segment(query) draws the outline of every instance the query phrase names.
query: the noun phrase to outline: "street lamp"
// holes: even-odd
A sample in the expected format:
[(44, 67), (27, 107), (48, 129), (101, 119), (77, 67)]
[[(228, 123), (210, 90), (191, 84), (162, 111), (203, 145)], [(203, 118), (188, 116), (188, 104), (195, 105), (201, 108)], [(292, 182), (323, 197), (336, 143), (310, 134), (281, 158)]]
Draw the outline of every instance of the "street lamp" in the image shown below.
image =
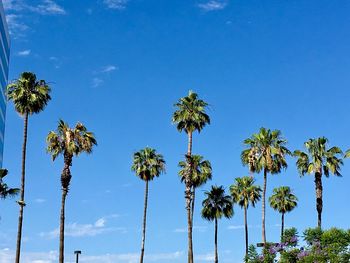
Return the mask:
[(79, 254), (81, 254), (81, 251), (79, 250), (75, 251), (74, 250), (74, 254), (76, 254), (76, 263), (78, 263), (79, 259)]

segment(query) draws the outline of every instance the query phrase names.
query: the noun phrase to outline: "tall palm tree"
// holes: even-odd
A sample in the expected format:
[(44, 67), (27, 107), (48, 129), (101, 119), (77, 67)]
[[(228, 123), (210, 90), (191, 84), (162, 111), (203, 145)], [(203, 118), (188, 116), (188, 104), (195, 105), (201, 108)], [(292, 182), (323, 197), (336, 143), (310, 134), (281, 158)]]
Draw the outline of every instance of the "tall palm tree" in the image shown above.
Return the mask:
[(297, 205), (298, 198), (293, 194), (289, 186), (282, 186), (281, 187), (273, 189), (273, 194), (269, 199), (270, 206), (275, 210), (281, 213), (282, 218), (281, 219), (281, 243), (284, 231), (284, 219), (285, 213), (291, 212)]
[(316, 207), (318, 214), (318, 227), (321, 227), (322, 223), (323, 197), (322, 175), (324, 174), (327, 178), (331, 174), (337, 176), (341, 176), (340, 171), (340, 167), (343, 163), (342, 157), (342, 150), (338, 147), (334, 147), (328, 148), (328, 139), (324, 137), (318, 137), (320, 138), (310, 139), (304, 143), (304, 145), (307, 151), (305, 152), (298, 150), (293, 153), (297, 158), (297, 167), (299, 171), (302, 176), (306, 174), (314, 174), (315, 179), (316, 201)]
[(202, 203), (203, 208), (202, 209), (202, 217), (209, 221), (215, 221), (215, 233), (214, 237), (215, 247), (215, 263), (218, 263), (218, 248), (217, 250), (218, 244), (217, 240), (218, 224), (218, 219), (222, 218), (223, 216), (230, 219), (233, 215), (233, 206), (232, 201), (230, 195), (225, 195), (225, 191), (223, 186), (212, 186), (210, 191), (205, 191), (206, 198)]
[(13, 197), (17, 195), (19, 193), (20, 189), (16, 188), (9, 188), (7, 184), (3, 182), (4, 176), (5, 178), (8, 174), (8, 170), (6, 169), (0, 169), (0, 197), (1, 199), (5, 199), (8, 197)]
[(249, 176), (247, 176), (240, 178), (235, 178), (235, 183), (230, 186), (230, 192), (233, 199), (233, 202), (239, 204), (240, 208), (244, 208), (244, 213), (245, 235), (245, 241), (246, 247), (245, 254), (246, 258), (248, 254), (248, 231), (247, 214), (247, 210), (250, 204), (254, 207), (256, 203), (260, 200), (262, 190), (260, 186), (254, 185), (255, 181), (253, 177)]
[(22, 159), (21, 185), (20, 196), (20, 200), (18, 201), (19, 207), (18, 231), (17, 236), (16, 257), (15, 262), (20, 263), (20, 255), (22, 231), (23, 219), (23, 211), (25, 204), (24, 196), (25, 190), (25, 178), (26, 156), (27, 135), (28, 125), (28, 119), (29, 115), (36, 114), (44, 110), (45, 107), (51, 99), (50, 94), (51, 90), (45, 80), (38, 80), (35, 74), (30, 72), (22, 72), (18, 79), (11, 83), (7, 87), (7, 99), (13, 101), (16, 110), (24, 119), (24, 132), (23, 136)]
[[(210, 161), (206, 160), (203, 160), (203, 156), (197, 155), (192, 155), (191, 157), (187, 157), (188, 160), (179, 162), (179, 167), (182, 169), (178, 172), (181, 178), (181, 182), (184, 182), (187, 174), (190, 174), (190, 180), (192, 184), (192, 203), (191, 208), (192, 226), (193, 224), (193, 219), (195, 200), (195, 189), (205, 184), (207, 181), (212, 179), (212, 170)], [(191, 168), (190, 165), (188, 165), (191, 164)]]
[(266, 205), (267, 173), (274, 174), (281, 173), (282, 168), (287, 168), (287, 163), (285, 157), (291, 153), (285, 146), (287, 142), (282, 136), (280, 130), (272, 130), (261, 127), (259, 133), (253, 135), (249, 138), (243, 141), (248, 148), (242, 151), (241, 158), (244, 165), (248, 165), (251, 172), (259, 173), (259, 172), (263, 171), (264, 181), (263, 187), (262, 204), (262, 240), (265, 245), (266, 243), (265, 219)]
[(46, 139), (47, 143), (47, 151), (51, 154), (53, 161), (60, 155), (63, 155), (64, 165), (61, 175), (62, 196), (61, 201), (60, 226), (59, 260), (59, 263), (64, 263), (64, 234), (65, 212), (65, 202), (69, 189), (70, 182), (72, 177), (70, 168), (72, 165), (73, 156), (77, 156), (84, 152), (89, 154), (92, 152), (93, 146), (98, 144), (97, 143), (93, 133), (88, 131), (86, 127), (81, 123), (78, 122), (74, 128), (70, 128), (69, 125), (62, 120), (60, 120), (56, 131), (50, 131)]
[(158, 177), (161, 173), (165, 172), (165, 161), (162, 155), (157, 153), (155, 149), (150, 148), (146, 147), (146, 148), (139, 151), (134, 154), (132, 169), (136, 174), (139, 178), (145, 181), (145, 186), (144, 209), (143, 222), (142, 239), (141, 250), (140, 263), (143, 263), (145, 242), (146, 226), (146, 221), (148, 198), (148, 183), (156, 177)]
[[(197, 131), (199, 132), (208, 124), (210, 124), (210, 119), (205, 110), (208, 105), (206, 102), (198, 98), (198, 95), (190, 90), (188, 96), (179, 99), (179, 100), (174, 106), (178, 108), (173, 114), (172, 119), (173, 123), (177, 124), (177, 128), (179, 132), (185, 131), (188, 137), (188, 144), (186, 158), (191, 157), (192, 153), (192, 140), (193, 132)], [(185, 178), (185, 195), (187, 215), (188, 227), (188, 263), (193, 263), (193, 255), (192, 232), (192, 226), (191, 205), (192, 195), (191, 190), (192, 184), (190, 176), (190, 171)]]

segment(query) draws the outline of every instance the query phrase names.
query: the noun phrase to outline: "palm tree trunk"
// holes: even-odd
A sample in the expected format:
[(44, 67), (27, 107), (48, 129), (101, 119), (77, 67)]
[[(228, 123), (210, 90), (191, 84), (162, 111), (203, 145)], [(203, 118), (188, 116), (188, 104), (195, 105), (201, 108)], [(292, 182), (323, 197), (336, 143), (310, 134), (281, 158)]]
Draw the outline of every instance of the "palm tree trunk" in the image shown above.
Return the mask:
[(318, 227), (322, 228), (321, 227), (322, 223), (322, 218), (323, 200), (322, 196), (323, 194), (322, 177), (322, 173), (318, 172), (316, 173), (315, 174), (315, 180), (316, 198), (316, 207), (318, 214)]
[[(188, 263), (193, 263), (193, 253), (192, 232), (192, 217), (191, 204), (193, 207), (192, 198), (190, 177), (190, 176), (189, 174), (185, 176), (187, 177), (185, 180), (186, 188), (185, 192), (186, 204), (187, 213), (188, 229)], [(191, 157), (192, 151), (192, 132), (188, 132), (188, 142), (187, 157)]]
[(195, 187), (193, 187), (192, 192), (192, 200), (191, 215), (191, 223), (193, 227), (193, 222), (194, 218), (193, 220), (194, 215), (195, 199)]
[(215, 242), (214, 240), (215, 244), (215, 263), (218, 263), (218, 244), (217, 239), (218, 225), (217, 218), (215, 218)]
[(266, 244), (266, 240), (265, 223), (265, 210), (266, 212), (265, 205), (266, 190), (267, 184), (267, 170), (268, 169), (264, 168), (264, 179), (263, 190), (262, 207), (262, 240), (265, 246)]
[(147, 213), (148, 195), (148, 181), (146, 180), (145, 192), (144, 207), (143, 224), (142, 237), (141, 252), (140, 263), (143, 263), (144, 253), (145, 242), (146, 228), (146, 217)]
[(192, 132), (189, 132), (188, 135), (188, 146), (187, 155), (190, 157), (192, 153)]
[(65, 225), (64, 227), (65, 221), (65, 202), (67, 194), (67, 189), (62, 189), (61, 209), (60, 220), (60, 231), (59, 250), (59, 263), (64, 263), (64, 231)]
[(282, 243), (282, 239), (284, 234), (284, 217), (285, 213), (282, 213), (281, 228), (281, 241)]
[(247, 258), (248, 252), (248, 231), (247, 216), (247, 207), (244, 207), (244, 215), (245, 231), (245, 247), (246, 245), (245, 250), (245, 258)]
[(17, 238), (16, 255), (15, 263), (19, 263), (20, 261), (21, 240), (22, 235), (23, 215), (23, 211), (25, 204), (24, 198), (25, 188), (25, 174), (26, 154), (27, 137), (28, 123), (28, 114), (26, 111), (24, 118), (24, 132), (23, 136), (22, 157), (22, 164), (21, 183), (20, 200), (18, 203), (20, 207), (19, 211), (18, 226)]

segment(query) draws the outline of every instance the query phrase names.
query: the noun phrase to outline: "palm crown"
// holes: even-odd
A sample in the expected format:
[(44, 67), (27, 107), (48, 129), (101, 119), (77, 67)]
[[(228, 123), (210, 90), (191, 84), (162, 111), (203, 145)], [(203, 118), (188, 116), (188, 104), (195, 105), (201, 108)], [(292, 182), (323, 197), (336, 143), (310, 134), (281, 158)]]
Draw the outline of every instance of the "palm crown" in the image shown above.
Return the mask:
[(210, 221), (213, 221), (214, 219), (218, 219), (224, 216), (227, 218), (231, 218), (233, 215), (233, 208), (231, 196), (227, 195), (225, 195), (225, 191), (223, 187), (224, 186), (212, 186), (211, 190), (205, 192), (206, 198), (202, 203), (203, 207), (202, 212), (202, 217)]
[(179, 162), (179, 167), (182, 169), (178, 172), (181, 178), (181, 182), (185, 181), (187, 175), (191, 176), (190, 177), (190, 181), (193, 187), (197, 187), (201, 186), (207, 182), (209, 180), (211, 180), (212, 176), (212, 169), (210, 161), (206, 160), (203, 160), (203, 156), (197, 155), (194, 155), (190, 156), (186, 156), (187, 161), (183, 161)]
[(48, 133), (47, 140), (47, 151), (52, 154), (52, 159), (55, 160), (60, 154), (64, 154), (70, 157), (74, 155), (78, 155), (83, 152), (91, 153), (94, 145), (97, 145), (97, 143), (93, 133), (88, 131), (86, 127), (82, 123), (77, 123), (73, 129), (69, 127), (69, 125), (62, 120), (60, 120), (58, 126), (57, 131), (52, 131)]
[(142, 180), (146, 181), (150, 181), (154, 179), (154, 177), (158, 177), (161, 173), (165, 172), (165, 160), (164, 160), (162, 155), (161, 154), (157, 154), (156, 150), (148, 147), (145, 148), (135, 153), (134, 154), (132, 169)]
[(8, 196), (12, 197), (16, 196), (19, 192), (19, 189), (17, 188), (9, 188), (6, 183), (3, 182), (4, 177), (7, 176), (8, 172), (8, 170), (6, 169), (0, 169), (0, 198), (4, 199), (8, 197)]
[(280, 213), (286, 213), (292, 211), (297, 205), (297, 201), (298, 201), (297, 197), (293, 194), (289, 186), (283, 186), (282, 187), (276, 188), (273, 190), (273, 194), (269, 199), (270, 205), (272, 208)]
[(276, 173), (280, 173), (281, 169), (287, 167), (287, 163), (285, 157), (286, 155), (290, 155), (291, 153), (285, 146), (287, 141), (281, 137), (281, 132), (277, 130), (270, 131), (272, 130), (261, 127), (259, 133), (252, 135), (249, 139), (244, 140), (244, 144), (249, 147), (243, 151), (241, 155), (241, 159), (244, 165), (249, 165), (250, 170), (253, 172), (259, 172), (264, 169), (274, 174)]
[(340, 157), (342, 153), (341, 149), (337, 147), (332, 147), (328, 149), (327, 148), (328, 139), (324, 137), (322, 137), (315, 139), (310, 139), (306, 142), (304, 144), (307, 150), (307, 153), (298, 150), (293, 153), (297, 158), (297, 167), (301, 175), (317, 173), (324, 174), (328, 177), (330, 173), (331, 173), (337, 176), (341, 176), (340, 171), (340, 167), (343, 163), (343, 161)]
[(20, 76), (20, 78), (11, 83), (7, 87), (7, 95), (8, 99), (13, 101), (16, 111), (22, 115), (29, 114), (38, 113), (44, 109), (44, 108), (51, 99), (49, 94), (51, 90), (47, 83), (43, 80), (37, 80), (36, 75), (30, 72), (23, 72)]
[(233, 202), (238, 203), (241, 207), (248, 208), (250, 203), (254, 208), (256, 203), (260, 200), (261, 196), (262, 189), (258, 186), (254, 185), (255, 181), (252, 177), (248, 176), (244, 176), (246, 177), (239, 178), (235, 178), (235, 184), (231, 185), (230, 189), (231, 195), (233, 199)]
[(172, 121), (177, 124), (177, 130), (181, 131), (185, 130), (186, 133), (191, 133), (197, 130), (199, 133), (206, 124), (210, 124), (210, 117), (206, 114), (205, 109), (208, 105), (204, 100), (198, 99), (198, 95), (192, 91), (189, 91), (189, 95), (180, 99), (175, 105), (178, 109), (174, 112), (173, 116)]

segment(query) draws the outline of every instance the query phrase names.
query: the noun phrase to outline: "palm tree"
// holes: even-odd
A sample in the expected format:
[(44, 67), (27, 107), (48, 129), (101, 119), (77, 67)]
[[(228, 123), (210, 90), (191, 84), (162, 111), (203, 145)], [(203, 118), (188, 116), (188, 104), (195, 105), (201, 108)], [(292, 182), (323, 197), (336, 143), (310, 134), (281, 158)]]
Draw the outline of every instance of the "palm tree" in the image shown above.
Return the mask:
[(254, 185), (255, 181), (253, 177), (247, 176), (240, 178), (235, 178), (235, 184), (230, 186), (230, 192), (233, 199), (233, 202), (239, 204), (240, 208), (244, 208), (244, 213), (245, 235), (245, 241), (246, 247), (245, 254), (245, 258), (247, 258), (248, 252), (248, 231), (247, 214), (247, 210), (250, 204), (254, 207), (256, 203), (260, 200), (262, 190), (260, 186)]
[(70, 169), (72, 162), (73, 156), (77, 156), (84, 152), (90, 154), (94, 145), (98, 145), (93, 133), (88, 131), (86, 127), (81, 123), (78, 122), (73, 129), (69, 127), (69, 125), (62, 120), (60, 120), (56, 131), (50, 131), (46, 139), (47, 143), (47, 151), (51, 154), (53, 161), (60, 155), (63, 155), (64, 163), (64, 167), (61, 174), (62, 197), (61, 202), (60, 227), (59, 259), (59, 263), (64, 263), (64, 233), (65, 211), (65, 202), (69, 189), (70, 182), (72, 177)]
[(328, 148), (328, 139), (324, 137), (320, 137), (315, 139), (310, 139), (304, 143), (307, 152), (303, 152), (299, 150), (295, 151), (294, 154), (297, 158), (297, 167), (299, 171), (302, 176), (306, 174), (314, 174), (315, 179), (316, 201), (316, 207), (318, 214), (318, 227), (321, 227), (322, 223), (323, 197), (322, 175), (324, 174), (327, 178), (331, 174), (337, 176), (341, 176), (340, 171), (340, 167), (343, 163), (342, 157), (342, 152), (340, 148), (336, 147)]
[(273, 189), (273, 194), (269, 199), (270, 206), (275, 210), (282, 214), (281, 225), (281, 243), (284, 231), (284, 219), (285, 213), (291, 212), (297, 205), (298, 198), (293, 194), (289, 186), (282, 186), (281, 187)]
[(202, 209), (202, 217), (209, 221), (215, 221), (215, 235), (214, 239), (215, 245), (215, 263), (218, 263), (218, 252), (217, 248), (218, 242), (217, 243), (218, 220), (223, 216), (230, 219), (233, 215), (233, 206), (232, 201), (230, 195), (225, 195), (225, 191), (223, 186), (212, 186), (210, 191), (205, 191), (206, 199), (202, 203), (203, 208)]
[[(186, 158), (187, 160), (192, 154), (192, 138), (193, 132), (197, 131), (199, 132), (206, 126), (204, 125), (210, 124), (210, 119), (205, 111), (208, 104), (204, 101), (198, 98), (198, 95), (192, 91), (189, 91), (189, 95), (180, 99), (174, 106), (178, 108), (173, 114), (172, 119), (173, 123), (177, 124), (177, 128), (179, 132), (185, 131), (188, 137), (188, 144)], [(193, 255), (192, 232), (192, 225), (191, 206), (192, 194), (191, 192), (192, 184), (189, 171), (185, 178), (185, 194), (187, 215), (188, 227), (188, 263), (193, 263)]]
[(161, 173), (165, 172), (165, 162), (162, 155), (157, 153), (155, 149), (150, 148), (146, 147), (146, 148), (139, 151), (134, 154), (132, 169), (136, 174), (139, 178), (145, 181), (145, 190), (144, 209), (143, 222), (142, 239), (141, 250), (140, 263), (143, 263), (144, 253), (145, 240), (146, 226), (146, 220), (148, 197), (148, 183), (156, 177), (158, 177)]
[(24, 117), (24, 129), (22, 153), (22, 166), (21, 179), (20, 200), (18, 201), (19, 207), (18, 231), (17, 236), (16, 257), (15, 262), (20, 263), (20, 255), (22, 231), (23, 219), (23, 211), (25, 204), (24, 196), (25, 190), (25, 175), (26, 153), (28, 123), (28, 115), (36, 114), (42, 111), (51, 99), (50, 94), (51, 90), (45, 80), (38, 80), (35, 74), (30, 72), (23, 72), (18, 79), (11, 83), (7, 87), (7, 99), (13, 101), (15, 109), (20, 115)]
[(266, 195), (267, 179), (267, 173), (276, 174), (281, 172), (282, 168), (287, 168), (287, 164), (285, 156), (292, 153), (285, 147), (287, 141), (282, 138), (281, 132), (277, 130), (270, 131), (272, 130), (261, 127), (259, 133), (253, 135), (249, 138), (243, 141), (248, 148), (243, 151), (241, 155), (241, 158), (244, 165), (248, 165), (251, 172), (259, 173), (259, 172), (263, 171), (264, 180), (262, 202), (262, 240), (265, 245), (266, 243), (265, 218), (265, 210), (266, 203), (265, 199)]
[[(187, 157), (187, 160), (179, 162), (179, 167), (182, 169), (178, 172), (181, 178), (181, 182), (184, 182), (187, 174), (190, 174), (190, 180), (192, 183), (192, 201), (191, 210), (192, 226), (193, 224), (193, 219), (195, 200), (195, 189), (205, 184), (207, 181), (212, 179), (212, 170), (210, 161), (206, 160), (203, 160), (203, 156), (197, 155), (192, 155), (191, 157)], [(189, 165), (187, 164), (191, 164), (191, 168)]]
[(0, 169), (0, 197), (1, 199), (5, 199), (8, 197), (12, 197), (16, 196), (19, 192), (20, 190), (17, 188), (9, 188), (6, 183), (3, 182), (4, 177), (8, 175), (8, 170), (6, 169)]

